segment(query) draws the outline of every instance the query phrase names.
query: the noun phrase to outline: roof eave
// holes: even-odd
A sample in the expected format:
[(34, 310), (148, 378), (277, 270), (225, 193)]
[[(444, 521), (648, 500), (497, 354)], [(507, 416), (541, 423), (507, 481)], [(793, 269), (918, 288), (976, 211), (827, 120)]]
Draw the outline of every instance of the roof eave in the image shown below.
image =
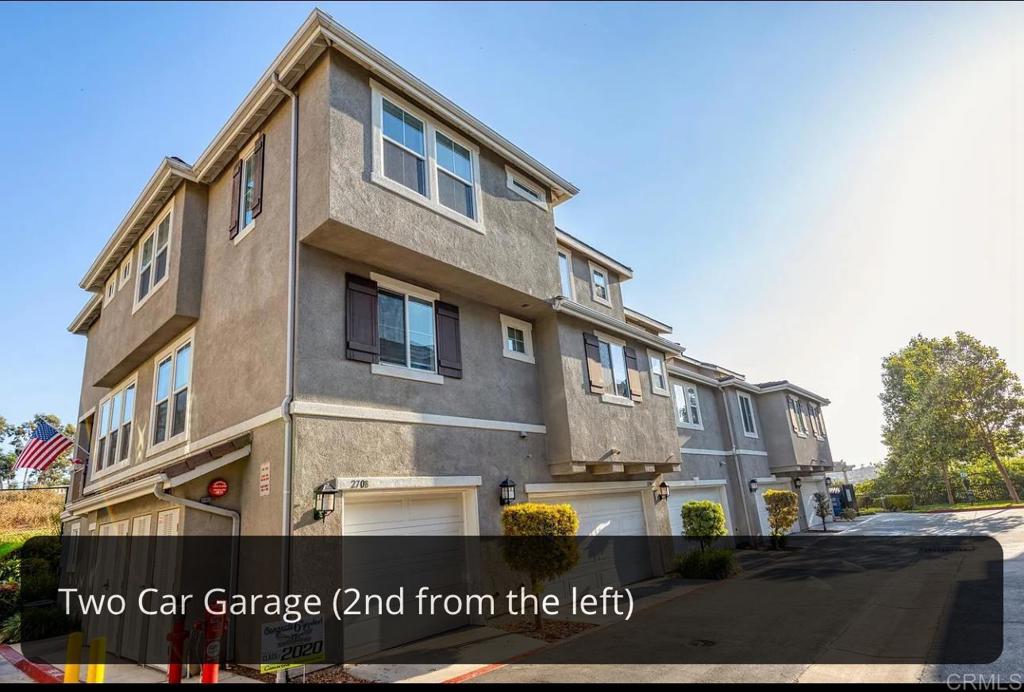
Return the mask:
[(88, 329), (98, 316), (100, 309), (100, 305), (102, 298), (100, 294), (94, 294), (90, 298), (67, 328), (70, 333), (77, 334), (83, 334), (87, 333)]
[(622, 280), (634, 278), (632, 269), (561, 229), (556, 226), (556, 238), (557, 242), (587, 258), (616, 272)]

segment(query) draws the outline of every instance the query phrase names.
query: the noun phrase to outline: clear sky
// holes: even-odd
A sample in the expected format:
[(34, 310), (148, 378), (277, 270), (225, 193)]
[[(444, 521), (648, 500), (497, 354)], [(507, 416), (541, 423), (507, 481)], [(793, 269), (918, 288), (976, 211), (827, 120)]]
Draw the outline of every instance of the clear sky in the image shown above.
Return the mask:
[[(1015, 370), (1024, 371), (1023, 241), (1024, 203), (1024, 6), (1000, 4), (735, 4), (325, 4), (322, 9), (581, 188), (581, 195), (556, 210), (558, 224), (634, 268), (636, 277), (623, 287), (628, 305), (669, 323), (690, 355), (741, 371), (754, 381), (786, 378), (833, 399), (826, 413), (834, 456), (858, 464), (880, 459), (879, 360), (918, 332), (936, 336), (964, 328), (999, 348)], [(0, 122), (0, 297), (0, 415), (17, 422), (44, 411), (75, 419), (85, 342), (65, 329), (87, 298), (76, 284), (165, 154), (193, 162), (314, 5), (306, 4), (67, 4), (0, 5), (0, 56), (5, 74)]]

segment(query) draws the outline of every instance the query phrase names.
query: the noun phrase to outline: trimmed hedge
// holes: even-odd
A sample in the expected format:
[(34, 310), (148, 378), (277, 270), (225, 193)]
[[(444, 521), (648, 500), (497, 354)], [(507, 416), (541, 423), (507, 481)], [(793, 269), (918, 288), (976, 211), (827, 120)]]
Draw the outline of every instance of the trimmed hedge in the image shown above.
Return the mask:
[(741, 571), (732, 550), (719, 548), (718, 549), (698, 550), (676, 556), (674, 569), (682, 578), (697, 579), (725, 579)]
[(785, 534), (797, 519), (799, 515), (798, 497), (796, 491), (769, 489), (762, 493), (767, 508), (768, 520), (774, 545), (779, 546)]
[(707, 500), (697, 500), (683, 504), (681, 510), (684, 535), (699, 542), (702, 550), (706, 549), (715, 538), (727, 535), (724, 512), (721, 505), (715, 502)]
[(502, 512), (501, 520), (504, 536), (575, 536), (579, 526), (578, 516), (570, 504), (547, 504), (527, 502), (505, 506)]
[(893, 495), (887, 495), (881, 498), (881, 504), (882, 508), (888, 511), (904, 511), (912, 509), (914, 505), (913, 496), (908, 494), (895, 494)]

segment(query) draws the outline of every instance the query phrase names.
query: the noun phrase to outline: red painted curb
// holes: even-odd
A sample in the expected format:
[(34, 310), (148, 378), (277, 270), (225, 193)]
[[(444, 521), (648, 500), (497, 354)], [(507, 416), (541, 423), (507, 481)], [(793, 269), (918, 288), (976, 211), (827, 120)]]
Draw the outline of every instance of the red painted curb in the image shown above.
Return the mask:
[(51, 684), (63, 684), (63, 671), (47, 663), (31, 661), (9, 645), (3, 644), (0, 647), (0, 655), (10, 663), (27, 675), (36, 683)]

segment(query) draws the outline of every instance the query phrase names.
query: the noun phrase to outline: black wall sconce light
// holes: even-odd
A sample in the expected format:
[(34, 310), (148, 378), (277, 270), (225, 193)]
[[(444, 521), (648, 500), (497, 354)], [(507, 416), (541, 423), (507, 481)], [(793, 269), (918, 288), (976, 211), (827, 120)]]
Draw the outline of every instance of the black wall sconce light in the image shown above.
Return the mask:
[(333, 481), (329, 481), (318, 487), (315, 491), (315, 503), (313, 515), (315, 520), (325, 520), (327, 516), (333, 512), (335, 508), (335, 497), (338, 491)]
[(795, 477), (794, 479), (793, 477), (793, 484), (796, 489), (800, 489), (802, 485), (802, 481), (799, 477)]
[(758, 488), (758, 481), (755, 479), (751, 479), (748, 483), (748, 487), (750, 492), (756, 492)]
[(500, 505), (504, 506), (509, 505), (514, 503), (516, 499), (516, 483), (507, 478), (499, 484), (500, 493), (499, 498)]
[(664, 501), (668, 499), (670, 495), (670, 487), (666, 482), (662, 481), (657, 487), (655, 494), (655, 503), (659, 502)]
[(832, 485), (833, 481), (831, 477), (826, 476), (824, 480), (826, 487), (830, 487)]

